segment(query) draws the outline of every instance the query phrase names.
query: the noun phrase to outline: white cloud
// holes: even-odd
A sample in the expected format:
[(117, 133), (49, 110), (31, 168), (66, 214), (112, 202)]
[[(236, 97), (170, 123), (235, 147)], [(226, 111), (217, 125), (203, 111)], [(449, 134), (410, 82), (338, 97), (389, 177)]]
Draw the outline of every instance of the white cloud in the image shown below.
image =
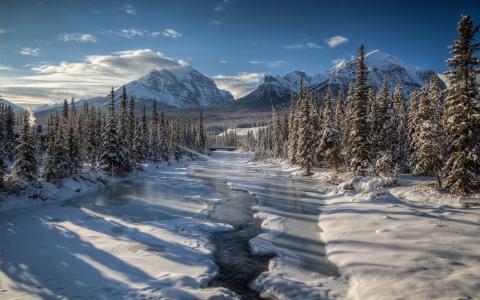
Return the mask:
[(9, 30), (5, 29), (0, 29), (0, 34), (4, 34), (9, 32)]
[(12, 72), (16, 71), (16, 69), (8, 66), (0, 65), (0, 71)]
[(79, 43), (88, 42), (96, 42), (97, 40), (97, 38), (91, 34), (85, 33), (73, 33), (69, 34), (64, 34), (59, 36), (59, 39), (64, 41), (65, 42), (81, 42)]
[(141, 36), (150, 37), (166, 37), (174, 39), (182, 38), (183, 34), (173, 29), (169, 28), (166, 29), (160, 32), (158, 31), (151, 32), (147, 30), (143, 29), (131, 28), (126, 28), (118, 31), (113, 31), (111, 30), (106, 32), (107, 34), (111, 34), (127, 38), (132, 39), (136, 37), (143, 37)]
[(225, 60), (220, 60), (220, 63), (225, 64), (228, 62)]
[(173, 29), (168, 28), (161, 32), (153, 32), (152, 35), (153, 37), (161, 35), (165, 37), (169, 37), (174, 39), (179, 38), (183, 36), (183, 34)]
[(232, 0), (222, 0), (214, 6), (213, 11), (220, 12), (224, 12), (227, 6), (231, 5), (234, 1)]
[(304, 42), (306, 43), (301, 43), (289, 45), (285, 46), (286, 49), (322, 49), (323, 47), (313, 42)]
[(20, 54), (26, 56), (39, 56), (40, 52), (40, 50), (39, 48), (35, 48), (25, 47), (21, 49)]
[(148, 31), (142, 29), (130, 28), (128, 29), (121, 29), (120, 31), (114, 32), (113, 33), (117, 35), (131, 39), (135, 37), (142, 36), (148, 34)]
[(148, 49), (115, 52), (110, 55), (91, 55), (78, 62), (63, 62), (59, 64), (47, 64), (32, 66), (31, 70), (33, 74), (16, 78), (2, 77), (2, 96), (8, 99), (18, 100), (31, 103), (42, 103), (61, 100), (66, 97), (86, 98), (107, 94), (111, 86), (119, 86), (144, 75), (153, 69), (177, 68), (186, 63), (184, 60), (176, 61), (159, 52)]
[(268, 68), (277, 68), (284, 64), (286, 62), (282, 60), (272, 61), (266, 61), (250, 60), (249, 63), (252, 64), (259, 64), (263, 65)]
[(264, 76), (264, 73), (248, 73), (242, 72), (235, 75), (217, 75), (213, 77), (213, 79), (218, 87), (221, 89), (227, 90), (231, 92), (235, 99), (242, 97), (254, 90), (261, 82)]
[(329, 46), (330, 48), (334, 48), (349, 41), (349, 39), (345, 37), (338, 35), (337, 36), (333, 36), (329, 38), (324, 40)]
[(135, 8), (133, 6), (129, 5), (125, 5), (123, 8), (126, 13), (131, 15), (136, 16), (137, 13)]

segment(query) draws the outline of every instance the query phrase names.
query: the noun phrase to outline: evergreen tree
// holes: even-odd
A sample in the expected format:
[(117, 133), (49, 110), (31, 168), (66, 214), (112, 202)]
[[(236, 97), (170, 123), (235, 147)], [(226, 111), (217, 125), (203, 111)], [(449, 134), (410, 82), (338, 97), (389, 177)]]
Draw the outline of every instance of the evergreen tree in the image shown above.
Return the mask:
[(73, 126), (69, 126), (67, 139), (67, 143), (68, 173), (70, 177), (75, 177), (82, 168), (82, 163), (79, 148), (78, 141), (75, 135), (74, 131)]
[(4, 182), (4, 178), (6, 171), (6, 166), (7, 168), (6, 161), (6, 157), (3, 143), (0, 143), (0, 191), (4, 189), (5, 186)]
[(395, 114), (396, 119), (394, 123), (396, 127), (396, 145), (394, 145), (395, 152), (394, 157), (395, 162), (399, 163), (399, 169), (404, 172), (408, 170), (408, 135), (406, 122), (405, 107), (405, 102), (402, 87), (398, 83), (394, 90), (393, 94), (393, 98)]
[(112, 174), (119, 172), (128, 171), (131, 169), (131, 165), (124, 146), (123, 146), (117, 133), (117, 122), (115, 114), (115, 94), (112, 86), (111, 97), (111, 101), (107, 120), (102, 137), (102, 151), (99, 158), (100, 167), (105, 171), (108, 171)]
[(289, 123), (288, 138), (288, 157), (291, 164), (297, 164), (298, 162), (297, 152), (298, 144), (298, 140), (297, 136), (298, 132), (298, 119), (299, 101), (298, 96), (292, 99), (291, 104), (288, 125)]
[(320, 137), (320, 141), (316, 150), (317, 154), (320, 153), (323, 158), (326, 165), (327, 166), (336, 170), (338, 170), (340, 158), (340, 140), (335, 119), (335, 111), (333, 108), (333, 97), (330, 92), (330, 95), (326, 96), (326, 104), (323, 110), (323, 116), (322, 114), (323, 124), (322, 131)]
[(304, 176), (311, 176), (312, 174), (311, 170), (314, 158), (313, 145), (314, 141), (313, 122), (311, 115), (312, 102), (311, 98), (303, 87), (302, 85), (299, 97), (298, 131), (298, 137), (297, 155), (298, 163), (305, 171)]
[(122, 94), (120, 98), (120, 108), (118, 116), (118, 134), (120, 141), (125, 148), (128, 144), (128, 138), (129, 132), (128, 134), (129, 126), (128, 114), (127, 105), (127, 98), (126, 87), (124, 86), (123, 85)]
[(65, 146), (65, 136), (62, 129), (60, 125), (60, 121), (57, 115), (54, 121), (54, 128), (52, 131), (51, 137), (49, 140), (47, 148), (47, 155), (44, 166), (43, 176), (47, 181), (51, 182), (57, 179), (60, 179), (68, 176), (68, 172), (69, 168), (68, 161), (67, 150)]
[(447, 65), (453, 69), (448, 74), (450, 85), (447, 90), (444, 110), (445, 126), (448, 149), (448, 159), (444, 171), (446, 176), (445, 181), (446, 185), (456, 194), (467, 194), (479, 187), (480, 175), (480, 147), (479, 143), (480, 129), (480, 114), (478, 100), (478, 85), (476, 81), (479, 71), (480, 60), (475, 56), (475, 52), (480, 49), (480, 45), (473, 42), (479, 27), (474, 27), (471, 17), (463, 16), (458, 24), (459, 38), (450, 46), (453, 56), (447, 60)]
[(352, 83), (350, 83), (348, 88), (346, 100), (347, 104), (345, 119), (343, 126), (345, 131), (342, 137), (342, 141), (341, 142), (342, 148), (341, 152), (343, 157), (344, 162), (350, 167), (352, 142), (351, 141), (352, 137), (351, 130), (353, 126), (354, 115), (355, 93), (354, 88)]
[(361, 44), (357, 61), (356, 76), (356, 80), (354, 104), (354, 116), (350, 142), (352, 151), (351, 167), (353, 171), (360, 175), (365, 176), (368, 172), (370, 167), (369, 156), (369, 143), (368, 139), (369, 135), (367, 107), (368, 103), (367, 74), (367, 68), (365, 64), (365, 50), (363, 45)]
[[(206, 138), (204, 130), (203, 118), (203, 114), (201, 111), (199, 116), (198, 133), (198, 150), (199, 148), (200, 152), (204, 152), (206, 149)], [(163, 119), (163, 114), (162, 117)]]
[(131, 96), (130, 99), (128, 106), (128, 115), (127, 120), (128, 118), (127, 143), (128, 149), (129, 149), (131, 153), (133, 149), (133, 141), (136, 128), (135, 109), (135, 100), (133, 96)]
[(16, 148), (17, 158), (13, 166), (13, 173), (16, 177), (25, 179), (29, 181), (35, 181), (38, 176), (39, 167), (36, 158), (36, 154), (34, 145), (31, 134), (30, 117), (28, 111), (25, 111), (23, 121), (23, 125), (21, 133), (19, 138), (18, 145)]
[(158, 133), (159, 125), (159, 116), (157, 108), (157, 104), (156, 100), (153, 101), (152, 112), (152, 118), (150, 128), (150, 159), (154, 162), (159, 162), (160, 160), (160, 153), (159, 132)]

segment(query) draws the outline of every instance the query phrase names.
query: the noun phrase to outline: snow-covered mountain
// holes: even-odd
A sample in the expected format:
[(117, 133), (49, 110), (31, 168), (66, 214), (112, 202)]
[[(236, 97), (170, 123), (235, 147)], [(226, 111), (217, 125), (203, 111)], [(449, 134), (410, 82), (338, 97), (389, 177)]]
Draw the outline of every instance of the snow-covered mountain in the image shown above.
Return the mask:
[(10, 101), (6, 99), (2, 98), (0, 98), (0, 104), (11, 106), (15, 114), (15, 115), (19, 116), (24, 114), (25, 108), (22, 107), (14, 104)]
[[(190, 66), (181, 66), (181, 67), (157, 70), (153, 70), (149, 73), (137, 80), (131, 82), (126, 85), (126, 91), (129, 96), (134, 96), (138, 101), (155, 99), (159, 102), (174, 107), (194, 107), (214, 105), (233, 101), (233, 97), (230, 92), (218, 89), (214, 81)], [(117, 98), (120, 98), (122, 87), (116, 91)]]
[[(276, 76), (266, 75), (264, 81), (258, 88), (237, 101), (239, 106), (249, 106), (254, 104), (266, 106), (271, 104), (278, 105), (286, 105), (290, 100), (292, 94), (297, 92), (300, 84), (300, 74), (304, 74), (304, 84), (310, 92), (314, 93), (323, 91), (330, 87), (335, 90), (341, 87), (346, 90), (350, 82), (354, 82), (355, 78), (355, 60), (341, 62), (328, 71), (313, 76), (309, 76), (300, 71), (289, 73), (284, 76)], [(434, 71), (421, 69), (408, 65), (392, 55), (383, 52), (378, 49), (367, 54), (365, 58), (365, 62), (369, 72), (368, 77), (369, 85), (379, 88), (382, 84), (384, 78), (386, 77), (391, 90), (398, 82), (402, 86), (406, 94), (420, 87), (433, 76), (437, 76)]]

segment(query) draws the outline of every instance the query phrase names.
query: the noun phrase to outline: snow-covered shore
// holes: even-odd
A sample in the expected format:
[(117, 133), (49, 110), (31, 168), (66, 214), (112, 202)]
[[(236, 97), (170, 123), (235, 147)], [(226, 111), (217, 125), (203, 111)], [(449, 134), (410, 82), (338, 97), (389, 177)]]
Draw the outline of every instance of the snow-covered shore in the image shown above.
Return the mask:
[[(96, 192), (100, 184), (81, 182), (68, 182), (61, 188), (49, 187), (49, 199), (43, 202), (31, 199), (11, 198), (4, 202), (0, 216), (0, 298), (43, 299), (92, 298), (99, 299), (134, 299), (143, 298), (168, 299), (236, 299), (234, 293), (223, 288), (205, 288), (218, 269), (212, 259), (212, 247), (207, 238), (209, 232), (231, 229), (228, 225), (210, 223), (203, 218), (214, 203), (222, 200), (220, 195), (203, 183), (186, 177), (188, 161), (176, 164), (159, 166), (145, 165), (144, 171), (135, 173), (123, 178), (111, 179), (110, 183), (122, 181), (140, 189), (141, 184), (153, 185), (148, 196), (140, 200), (143, 204), (125, 203), (106, 209), (101, 198), (102, 189)], [(91, 205), (78, 205), (63, 201), (74, 197), (94, 203)], [(142, 214), (160, 216), (152, 219), (140, 220), (133, 217)]]
[[(480, 299), (480, 255), (478, 251), (480, 243), (480, 207), (464, 208), (457, 197), (436, 189), (434, 178), (402, 175), (398, 186), (381, 187), (379, 178), (364, 178), (353, 183), (354, 190), (344, 190), (350, 174), (337, 175), (329, 171), (317, 169), (314, 176), (316, 192), (308, 192), (309, 196), (319, 199), (323, 202), (318, 220), (319, 237), (325, 246), (325, 257), (339, 268), (340, 277), (321, 276), (309, 279), (284, 276), (288, 267), (280, 263), (289, 257), (284, 250), (277, 250), (281, 261), (272, 260), (270, 270), (256, 280), (254, 286), (280, 299), (298, 299), (313, 295), (320, 298), (339, 299)], [(258, 167), (276, 166), (296, 179), (302, 177), (302, 171), (283, 162), (255, 163)], [(268, 216), (266, 228), (272, 228), (271, 220), (275, 220), (275, 216)], [(325, 188), (325, 184), (341, 183), (330, 188)], [(478, 194), (472, 198), (480, 198)], [(275, 246), (269, 250), (275, 251)]]

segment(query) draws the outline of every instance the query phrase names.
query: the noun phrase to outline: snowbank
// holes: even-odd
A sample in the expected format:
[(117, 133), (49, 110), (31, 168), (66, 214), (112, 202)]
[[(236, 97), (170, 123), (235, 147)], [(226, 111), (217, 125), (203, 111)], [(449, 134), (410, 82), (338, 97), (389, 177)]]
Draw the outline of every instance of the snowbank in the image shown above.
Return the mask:
[(401, 181), (401, 187), (383, 188), (379, 179), (363, 179), (354, 184), (359, 193), (345, 193), (338, 197), (328, 198), (319, 217), (319, 225), (322, 229), (321, 238), (325, 243), (328, 258), (338, 266), (343, 277), (348, 279), (350, 284), (346, 299), (385, 299), (387, 294), (389, 299), (480, 299), (480, 257), (478, 253), (480, 221), (480, 209), (458, 209), (458, 199), (453, 196), (441, 193), (431, 187), (433, 180), (426, 182), (425, 178), (416, 179), (406, 175)]
[[(230, 230), (232, 226), (225, 224), (217, 224), (206, 221), (205, 216), (213, 204), (223, 200), (219, 194), (199, 180), (187, 177), (188, 169), (185, 163), (158, 166), (147, 164), (143, 166), (144, 171), (133, 173), (123, 178), (112, 178), (110, 182), (127, 180), (154, 186), (146, 190), (149, 194), (140, 194), (141, 199), (117, 205), (106, 205), (99, 200), (106, 190), (94, 191), (103, 185), (96, 182), (89, 183), (82, 181), (65, 180), (62, 188), (44, 184), (44, 188), (49, 194), (49, 199), (43, 202), (16, 197), (3, 202), (0, 214), (0, 292), (0, 298), (41, 299), (62, 298), (125, 299), (153, 298), (158, 299), (238, 299), (234, 293), (224, 288), (206, 288), (207, 284), (215, 275), (218, 268), (213, 262), (212, 246), (207, 237), (210, 232)], [(87, 202), (62, 201), (82, 194)], [(153, 218), (131, 218), (143, 215), (157, 216)]]

